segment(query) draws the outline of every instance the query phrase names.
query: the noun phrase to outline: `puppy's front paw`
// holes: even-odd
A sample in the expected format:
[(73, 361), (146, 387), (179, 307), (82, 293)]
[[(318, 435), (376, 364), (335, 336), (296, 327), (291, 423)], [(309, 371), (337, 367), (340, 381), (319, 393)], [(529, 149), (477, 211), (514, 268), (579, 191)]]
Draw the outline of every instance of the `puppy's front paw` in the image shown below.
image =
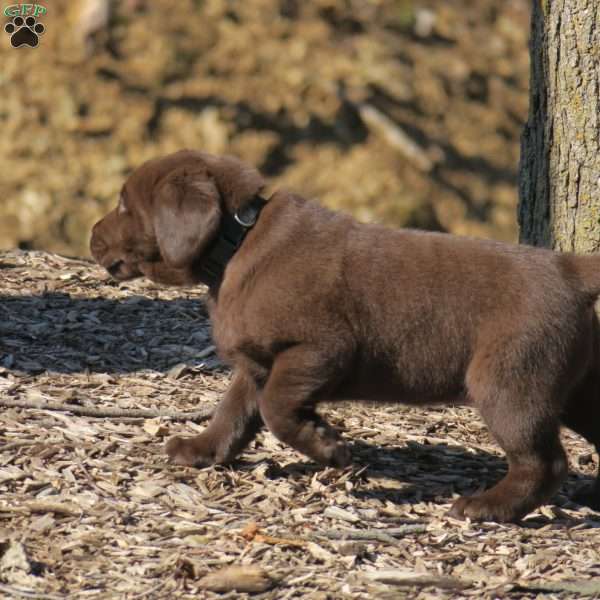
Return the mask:
[(468, 518), (473, 521), (515, 522), (519, 520), (523, 515), (521, 511), (517, 511), (515, 507), (510, 503), (498, 503), (486, 498), (486, 493), (467, 497), (463, 496), (456, 500), (447, 514), (452, 517), (462, 520)]
[(215, 460), (215, 451), (209, 449), (202, 436), (187, 438), (176, 436), (168, 440), (165, 448), (170, 463), (179, 465), (201, 467), (205, 467), (214, 464)]
[(341, 440), (337, 440), (328, 444), (323, 448), (324, 462), (329, 466), (336, 468), (344, 468), (351, 463), (351, 452), (346, 443)]

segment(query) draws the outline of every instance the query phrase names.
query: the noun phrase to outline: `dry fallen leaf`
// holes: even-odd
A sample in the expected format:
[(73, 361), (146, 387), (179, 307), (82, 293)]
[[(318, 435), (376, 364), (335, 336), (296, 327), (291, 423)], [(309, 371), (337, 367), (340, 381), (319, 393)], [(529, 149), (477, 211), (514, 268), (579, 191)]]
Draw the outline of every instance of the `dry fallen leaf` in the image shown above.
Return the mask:
[(143, 428), (149, 435), (159, 437), (163, 437), (167, 435), (169, 431), (168, 427), (164, 424), (160, 418), (155, 418), (151, 419), (147, 419), (144, 421)]
[(249, 541), (253, 541), (259, 543), (263, 543), (273, 545), (282, 545), (296, 547), (305, 547), (307, 544), (306, 540), (286, 538), (268, 535), (260, 533), (260, 530), (258, 526), (255, 522), (249, 522), (240, 533), (240, 535)]
[(0, 574), (2, 574), (9, 570), (19, 570), (28, 573), (31, 571), (31, 567), (30, 562), (23, 544), (17, 541), (11, 540), (0, 558)]
[(199, 580), (198, 585), (203, 589), (216, 592), (225, 592), (234, 591), (252, 593), (262, 592), (271, 588), (275, 585), (276, 581), (268, 575), (264, 569), (256, 566), (249, 565), (247, 566), (229, 566), (209, 574)]
[(27, 551), (24, 545), (20, 542), (13, 540), (0, 544), (0, 582), (5, 582), (18, 586), (22, 589), (30, 589), (36, 582), (36, 576), (34, 572), (34, 564), (30, 559)]
[(259, 528), (257, 523), (251, 520), (244, 528), (241, 532), (240, 535), (249, 541), (251, 541), (256, 536), (259, 531)]
[(140, 499), (148, 499), (153, 498), (162, 494), (166, 491), (164, 487), (160, 485), (156, 484), (151, 481), (146, 481), (138, 484), (129, 490), (129, 495)]

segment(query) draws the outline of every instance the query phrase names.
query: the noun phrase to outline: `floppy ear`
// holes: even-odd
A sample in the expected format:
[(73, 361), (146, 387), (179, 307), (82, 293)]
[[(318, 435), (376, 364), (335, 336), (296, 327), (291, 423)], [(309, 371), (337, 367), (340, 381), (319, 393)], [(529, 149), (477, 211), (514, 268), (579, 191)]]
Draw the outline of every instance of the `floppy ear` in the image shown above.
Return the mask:
[(265, 186), (265, 181), (260, 173), (254, 168), (232, 156), (216, 156), (204, 154), (202, 158), (215, 181), (217, 187), (226, 205), (232, 213), (239, 209), (256, 195), (262, 191)]
[(190, 264), (199, 257), (216, 234), (220, 225), (221, 213), (218, 190), (205, 172), (193, 171), (188, 167), (178, 169), (168, 175), (157, 187), (154, 193), (153, 204), (154, 209), (153, 222), (156, 240), (164, 261), (172, 267), (180, 268)]

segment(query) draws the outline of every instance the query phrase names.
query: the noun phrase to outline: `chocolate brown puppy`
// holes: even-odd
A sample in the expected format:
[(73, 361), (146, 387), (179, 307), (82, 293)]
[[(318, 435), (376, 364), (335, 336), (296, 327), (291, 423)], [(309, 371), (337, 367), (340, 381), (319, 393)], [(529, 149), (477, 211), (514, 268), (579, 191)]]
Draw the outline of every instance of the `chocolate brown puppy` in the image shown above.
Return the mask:
[[(208, 283), (213, 334), (221, 356), (234, 370), (233, 381), (205, 431), (197, 437), (171, 439), (166, 446), (171, 462), (196, 466), (230, 462), (252, 439), (263, 424), (281, 440), (321, 464), (342, 467), (350, 462), (350, 452), (339, 434), (316, 413), (321, 400), (350, 399), (405, 402), (410, 404), (463, 403), (476, 407), (507, 456), (509, 473), (489, 491), (457, 500), (450, 511), (454, 516), (503, 521), (517, 520), (554, 495), (567, 472), (567, 460), (558, 435), (562, 423), (600, 446), (599, 326), (593, 307), (600, 290), (600, 257), (571, 255), (523, 246), (363, 224), (283, 190), (265, 200), (260, 195), (265, 183), (257, 171), (230, 157), (217, 157), (194, 151), (184, 151), (142, 164), (125, 182), (118, 207), (95, 225), (91, 242), (93, 257), (119, 280), (143, 275), (166, 284)], [(600, 485), (597, 480), (588, 501), (600, 506)]]

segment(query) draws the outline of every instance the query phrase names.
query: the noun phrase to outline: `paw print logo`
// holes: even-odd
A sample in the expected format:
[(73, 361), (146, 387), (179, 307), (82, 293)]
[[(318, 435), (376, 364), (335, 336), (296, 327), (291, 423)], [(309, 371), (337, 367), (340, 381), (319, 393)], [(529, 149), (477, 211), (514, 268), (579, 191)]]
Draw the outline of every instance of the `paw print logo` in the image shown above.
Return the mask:
[(16, 16), (10, 22), (5, 25), (5, 32), (10, 35), (11, 45), (15, 48), (23, 46), (28, 46), (35, 49), (39, 42), (39, 36), (43, 34), (45, 30), (44, 24), (38, 23), (36, 17), (30, 16), (25, 19), (20, 16)]

